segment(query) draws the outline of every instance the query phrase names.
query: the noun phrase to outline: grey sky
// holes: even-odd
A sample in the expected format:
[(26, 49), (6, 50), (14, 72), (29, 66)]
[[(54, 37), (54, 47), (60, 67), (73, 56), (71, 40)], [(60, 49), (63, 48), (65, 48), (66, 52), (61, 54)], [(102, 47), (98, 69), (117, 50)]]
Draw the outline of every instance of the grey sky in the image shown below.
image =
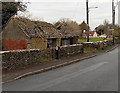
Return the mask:
[[(57, 21), (62, 18), (68, 18), (72, 20), (77, 21), (79, 23), (83, 22), (81, 21), (86, 21), (86, 5), (85, 0), (84, 1), (82, 0), (63, 0), (59, 1), (59, 0), (58, 1), (52, 0), (39, 0), (39, 3), (38, 0), (35, 0), (34, 2), (30, 0), (25, 0), (23, 1), (28, 1), (32, 3), (30, 5), (29, 3), (27, 10), (30, 12), (25, 13), (24, 16), (26, 16), (30, 15), (30, 18), (37, 20), (38, 18), (38, 20), (42, 20), (52, 23)], [(90, 25), (92, 29), (93, 29), (100, 24), (102, 24), (105, 19), (109, 20), (110, 24), (112, 21), (112, 14), (111, 10), (112, 12), (111, 0), (89, 0), (89, 7), (93, 7), (96, 6), (99, 8), (95, 9), (91, 9), (90, 12)], [(117, 7), (116, 9), (116, 24), (118, 20), (118, 19), (117, 16), (118, 18), (117, 11)]]
[(120, 27), (120, 2), (119, 0), (118, 11), (119, 11), (118, 14), (119, 18), (118, 16), (118, 23)]

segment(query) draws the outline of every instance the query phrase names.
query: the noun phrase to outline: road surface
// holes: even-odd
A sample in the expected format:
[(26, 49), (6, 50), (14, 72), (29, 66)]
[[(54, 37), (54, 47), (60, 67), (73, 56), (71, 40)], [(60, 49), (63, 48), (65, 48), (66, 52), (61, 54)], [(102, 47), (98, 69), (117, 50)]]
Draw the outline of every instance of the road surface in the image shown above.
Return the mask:
[(73, 64), (63, 67), (49, 71), (42, 73), (34, 75), (20, 79), (16, 81), (4, 84), (3, 85), (3, 91), (118, 91), (118, 48), (108, 53), (105, 53), (96, 57), (81, 61), (77, 63)]

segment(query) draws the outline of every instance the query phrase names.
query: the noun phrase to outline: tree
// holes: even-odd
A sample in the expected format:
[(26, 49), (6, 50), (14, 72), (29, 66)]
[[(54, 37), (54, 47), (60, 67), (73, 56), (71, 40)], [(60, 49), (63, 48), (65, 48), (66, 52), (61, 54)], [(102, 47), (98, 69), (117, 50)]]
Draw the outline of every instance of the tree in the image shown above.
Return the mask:
[(79, 24), (78, 23), (67, 18), (67, 20), (65, 17), (64, 19), (60, 19), (58, 22), (54, 23), (55, 28), (56, 28), (62, 32), (60, 33), (69, 34), (73, 35), (75, 33), (80, 35), (81, 33), (81, 29), (80, 31)]
[(82, 30), (88, 31), (89, 27), (85, 22), (84, 20), (80, 25), (79, 25), (81, 30), (84, 31)]
[(108, 20), (104, 20), (103, 24), (98, 26), (98, 27), (95, 28), (95, 30), (99, 35), (106, 34), (108, 38), (109, 37), (112, 35), (112, 31), (111, 30), (113, 27), (113, 25), (109, 23), (109, 21)]
[(106, 18), (103, 23), (104, 25), (108, 25), (109, 23), (109, 22)]
[(95, 28), (95, 30), (97, 33), (97, 34), (101, 35), (105, 33), (104, 25), (99, 25), (99, 26)]
[(23, 11), (22, 12), (26, 11), (27, 5), (27, 3), (23, 3), (22, 1), (17, 1), (19, 2), (2, 2), (2, 29), (4, 27), (7, 22), (12, 16), (17, 15), (18, 10), (19, 11)]
[(114, 36), (118, 39), (120, 39), (120, 27), (117, 25), (115, 25), (114, 28)]
[(82, 32), (81, 37), (83, 36), (83, 31), (88, 31), (89, 27), (85, 22), (84, 20), (79, 26)]

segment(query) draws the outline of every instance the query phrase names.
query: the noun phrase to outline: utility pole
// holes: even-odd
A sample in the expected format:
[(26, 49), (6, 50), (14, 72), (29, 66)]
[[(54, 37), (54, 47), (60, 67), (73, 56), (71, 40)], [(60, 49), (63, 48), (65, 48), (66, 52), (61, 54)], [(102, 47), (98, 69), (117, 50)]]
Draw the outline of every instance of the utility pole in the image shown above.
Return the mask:
[(115, 24), (115, 11), (114, 0), (112, 0), (112, 21), (113, 27)]
[(113, 30), (113, 34), (112, 32), (113, 36), (113, 45), (115, 43), (114, 40), (114, 31), (115, 19), (115, 9), (114, 0), (112, 0), (112, 20)]
[(88, 0), (86, 0), (86, 11), (87, 23), (88, 27), (87, 36), (87, 42), (89, 42), (89, 11)]
[(97, 8), (99, 7), (89, 7), (89, 0), (86, 0), (86, 12), (87, 24), (88, 28), (87, 33), (87, 42), (89, 42), (89, 13), (90, 9)]

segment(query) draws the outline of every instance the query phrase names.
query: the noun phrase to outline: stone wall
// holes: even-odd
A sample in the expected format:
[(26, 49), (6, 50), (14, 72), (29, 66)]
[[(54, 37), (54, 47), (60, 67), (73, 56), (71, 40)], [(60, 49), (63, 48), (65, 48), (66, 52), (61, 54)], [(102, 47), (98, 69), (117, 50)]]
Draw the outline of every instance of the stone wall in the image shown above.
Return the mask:
[[(2, 69), (6, 69), (6, 70), (10, 69), (14, 69), (19, 67), (23, 67), (24, 65), (24, 67), (32, 64), (37, 64), (41, 62), (48, 61), (56, 58), (56, 53), (55, 48), (50, 48), (52, 49), (41, 50), (37, 49), (23, 50), (18, 50), (8, 51), (4, 51), (0, 52), (0, 57), (2, 54)], [(94, 50), (92, 49), (94, 49), (98, 50), (107, 48), (107, 47), (112, 45), (112, 40), (108, 40), (110, 41), (98, 42), (94, 42), (96, 43), (90, 42), (88, 44), (88, 42), (80, 44), (76, 44), (67, 46), (61, 46), (58, 52), (59, 52), (59, 58), (66, 57), (66, 56), (70, 56), (78, 54), (81, 54), (85, 52), (84, 50), (87, 48)]]
[(85, 42), (80, 44), (83, 44), (84, 48), (87, 48), (88, 47), (92, 49), (97, 49), (98, 50), (102, 49), (102, 50), (112, 45), (113, 45), (113, 41), (111, 40), (104, 40), (106, 41), (101, 42), (103, 41), (95, 42)]
[(83, 53), (83, 45), (81, 44), (73, 44), (75, 45), (63, 46), (61, 47), (59, 53), (59, 57), (64, 57), (74, 55), (81, 53)]
[[(46, 61), (50, 59), (55, 59), (56, 57), (56, 55), (55, 48), (50, 48), (52, 49), (41, 50), (37, 49), (23, 50), (18, 50), (8, 51), (4, 51), (0, 52), (0, 55), (2, 55), (2, 69), (6, 69), (6, 70), (10, 69), (14, 69), (16, 68), (25, 66), (33, 64), (39, 63), (43, 61)], [(76, 44), (78, 45), (62, 46), (59, 51), (59, 55), (60, 59), (62, 57), (74, 55), (80, 53), (84, 52), (83, 51), (83, 46), (80, 44)]]

